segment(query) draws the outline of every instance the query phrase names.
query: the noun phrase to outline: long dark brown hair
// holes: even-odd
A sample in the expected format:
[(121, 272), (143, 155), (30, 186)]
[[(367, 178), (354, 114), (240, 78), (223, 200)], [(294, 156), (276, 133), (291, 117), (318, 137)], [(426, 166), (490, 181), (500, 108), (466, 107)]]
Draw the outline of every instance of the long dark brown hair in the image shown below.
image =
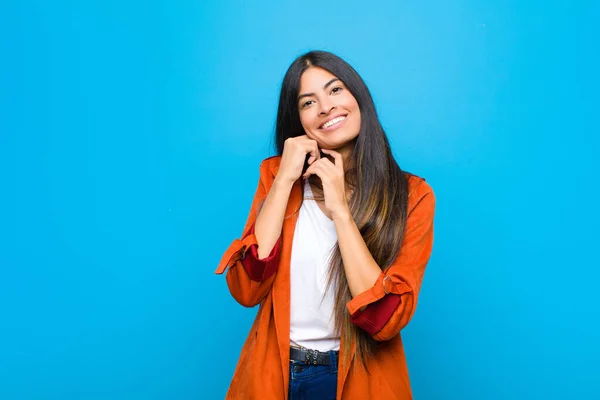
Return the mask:
[[(306, 134), (300, 122), (297, 98), (302, 74), (309, 68), (318, 67), (326, 70), (342, 81), (357, 101), (361, 115), (361, 126), (353, 148), (345, 175), (348, 186), (353, 192), (349, 199), (349, 208), (364, 240), (373, 257), (383, 271), (390, 266), (397, 256), (402, 242), (407, 214), (408, 188), (408, 179), (394, 158), (386, 135), (379, 121), (371, 94), (360, 75), (346, 62), (332, 53), (321, 51), (312, 51), (298, 57), (287, 70), (281, 88), (276, 125), (275, 142), (277, 155), (282, 155), (285, 139)], [(373, 355), (376, 345), (374, 339), (362, 329), (352, 324), (346, 305), (352, 298), (346, 279), (339, 245), (335, 244), (330, 260), (328, 288), (335, 290), (336, 298), (334, 313), (335, 327), (342, 336), (341, 360), (347, 362), (352, 342), (356, 343), (356, 360), (366, 363), (367, 359)], [(315, 196), (322, 198), (322, 185), (318, 176), (312, 175), (308, 180), (316, 187)]]

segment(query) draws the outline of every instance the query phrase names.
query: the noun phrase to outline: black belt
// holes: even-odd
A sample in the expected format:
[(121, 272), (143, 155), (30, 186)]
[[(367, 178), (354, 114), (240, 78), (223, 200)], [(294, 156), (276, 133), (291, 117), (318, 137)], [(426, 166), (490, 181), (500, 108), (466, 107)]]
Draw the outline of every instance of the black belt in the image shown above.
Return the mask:
[[(303, 349), (292, 347), (290, 347), (290, 360), (296, 361), (300, 361), (304, 362), (308, 364), (317, 365), (330, 365), (331, 363), (330, 356), (329, 352), (321, 352), (317, 350)], [(334, 353), (339, 354), (339, 350)]]

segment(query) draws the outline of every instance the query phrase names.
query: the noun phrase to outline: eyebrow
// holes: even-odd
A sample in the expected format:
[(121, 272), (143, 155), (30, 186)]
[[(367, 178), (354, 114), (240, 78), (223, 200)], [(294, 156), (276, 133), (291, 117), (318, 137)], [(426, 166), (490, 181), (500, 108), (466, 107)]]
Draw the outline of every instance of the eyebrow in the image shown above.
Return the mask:
[[(323, 86), (323, 89), (325, 89), (333, 83), (340, 80), (338, 79), (340, 78), (334, 78), (329, 81)], [(306, 97), (314, 96), (316, 94), (314, 93), (305, 93), (298, 96), (298, 101), (303, 98)]]

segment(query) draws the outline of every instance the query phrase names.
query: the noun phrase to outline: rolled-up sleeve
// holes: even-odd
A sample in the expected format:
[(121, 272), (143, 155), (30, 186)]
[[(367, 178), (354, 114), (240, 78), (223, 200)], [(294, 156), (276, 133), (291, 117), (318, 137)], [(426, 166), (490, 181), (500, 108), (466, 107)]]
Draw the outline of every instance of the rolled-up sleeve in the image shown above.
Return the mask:
[(376, 340), (381, 341), (388, 340), (399, 334), (400, 330), (406, 326), (415, 312), (418, 295), (426, 266), (430, 258), (433, 242), (433, 221), (435, 206), (435, 197), (432, 190), (425, 181), (421, 181), (409, 200), (409, 211), (405, 227), (405, 232), (399, 253), (395, 261), (381, 273), (373, 287), (356, 296), (346, 305), (351, 317), (351, 322), (365, 330)]
[(233, 240), (223, 255), (215, 272), (217, 274), (222, 274), (227, 271), (227, 283), (233, 297), (241, 304), (247, 307), (252, 307), (256, 305), (266, 296), (272, 285), (279, 263), (281, 250), (282, 234), (278, 239), (270, 253), (266, 258), (260, 259), (258, 255), (258, 245), (254, 231), (254, 227), (258, 213), (272, 183), (272, 176), (268, 174), (266, 170), (267, 166), (263, 163), (261, 167), (261, 177), (259, 181), (241, 239)]
[[(250, 246), (245, 250), (245, 256), (241, 256), (241, 263), (251, 279), (254, 281), (260, 282), (266, 280), (276, 272), (279, 264), (281, 244), (281, 234), (270, 253), (266, 258), (260, 259), (258, 255), (258, 246), (256, 243), (256, 238), (252, 239)], [(248, 235), (254, 236), (254, 230), (255, 224), (253, 224)]]

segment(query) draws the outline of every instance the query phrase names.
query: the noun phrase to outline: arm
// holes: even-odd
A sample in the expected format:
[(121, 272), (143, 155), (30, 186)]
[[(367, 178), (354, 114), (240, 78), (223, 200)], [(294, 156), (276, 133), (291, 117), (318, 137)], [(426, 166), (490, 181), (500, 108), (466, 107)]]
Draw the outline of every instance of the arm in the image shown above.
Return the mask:
[(433, 221), (435, 202), (433, 191), (423, 179), (415, 178), (417, 182), (409, 180), (408, 215), (406, 220), (404, 236), (397, 256), (393, 263), (383, 271), (373, 258), (357, 226), (351, 217), (346, 196), (343, 162), (343, 157), (338, 151), (321, 149), (326, 154), (334, 159), (323, 158), (314, 162), (302, 176), (318, 175), (323, 183), (326, 208), (331, 212), (335, 225), (346, 278), (353, 299), (347, 305), (353, 323), (362, 328), (376, 340), (384, 341), (393, 338), (411, 319), (416, 307), (418, 294), (425, 269), (430, 256), (433, 242)]
[(277, 180), (273, 181), (269, 172), (263, 169), (268, 169), (264, 162), (261, 166), (261, 176), (244, 229), (241, 239), (237, 239), (233, 241), (223, 256), (216, 273), (221, 274), (229, 267), (226, 278), (232, 296), (241, 304), (247, 307), (252, 307), (261, 302), (271, 288), (279, 262), (281, 246), (281, 234), (284, 215), (292, 185), (279, 184)]
[(276, 177), (260, 211), (255, 224), (255, 233), (258, 244), (258, 256), (262, 258), (270, 254), (274, 246), (280, 238), (282, 230), (284, 217), (291, 191), (294, 182), (285, 181)]
[(357, 235), (359, 229), (348, 221), (340, 231), (345, 233), (338, 237), (346, 274), (353, 298), (347, 305), (353, 323), (366, 331), (375, 339), (380, 341), (389, 340), (398, 334), (408, 323), (415, 312), (418, 295), (425, 269), (430, 256), (433, 242), (433, 220), (435, 204), (435, 197), (429, 185), (421, 181), (413, 193), (409, 202), (409, 212), (406, 223), (405, 234), (398, 257), (384, 272), (377, 266), (361, 237)]

